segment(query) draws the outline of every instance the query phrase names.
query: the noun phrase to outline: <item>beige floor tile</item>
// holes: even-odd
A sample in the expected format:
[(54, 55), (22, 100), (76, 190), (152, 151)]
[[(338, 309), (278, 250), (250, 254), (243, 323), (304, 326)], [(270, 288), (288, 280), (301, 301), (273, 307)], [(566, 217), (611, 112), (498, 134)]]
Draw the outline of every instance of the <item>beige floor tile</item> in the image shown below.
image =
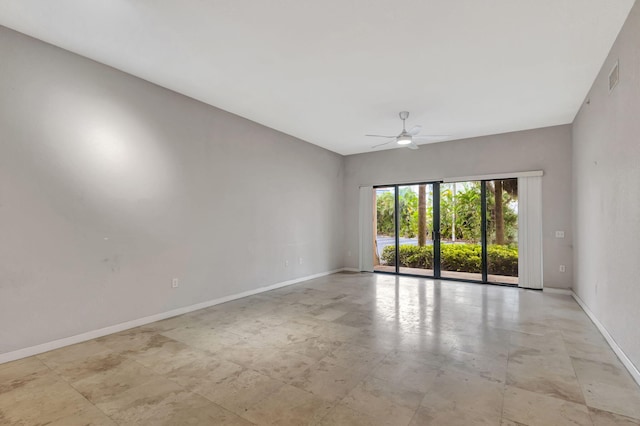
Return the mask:
[(369, 349), (348, 343), (346, 343), (331, 351), (328, 355), (322, 359), (323, 361), (345, 367), (369, 370), (373, 368), (385, 358), (386, 353), (382, 352), (373, 351)]
[(562, 353), (517, 346), (511, 349), (507, 369), (507, 384), (516, 387), (549, 396), (563, 399), (580, 404), (584, 404), (584, 397), (569, 356)]
[(67, 383), (53, 375), (47, 375), (33, 381), (26, 385), (0, 394), (0, 419), (7, 425), (30, 425), (51, 423), (73, 415), (91, 406), (91, 403), (84, 398)]
[(570, 357), (566, 351), (562, 350), (551, 350), (543, 348), (535, 348), (523, 346), (511, 345), (508, 359), (509, 365), (516, 365), (534, 368), (538, 368), (567, 373), (573, 372), (573, 364)]
[[(492, 424), (501, 426), (575, 424), (637, 424), (640, 417), (640, 392), (597, 329), (571, 297), (519, 289), (372, 274), (340, 273), (219, 305), (17, 361), (0, 365), (0, 424), (163, 424), (313, 424), (338, 425), (414, 424)], [(416, 411), (416, 395), (424, 395)]]
[(500, 424), (500, 426), (528, 426), (521, 423), (516, 422), (508, 419), (503, 418)]
[(512, 332), (510, 335), (510, 343), (512, 347), (518, 347), (533, 348), (537, 350), (555, 353), (560, 352), (564, 354), (566, 353), (565, 343), (562, 332), (548, 328), (541, 334), (535, 334), (520, 332)]
[(133, 329), (127, 330), (117, 333), (99, 338), (94, 341), (98, 344), (102, 344), (114, 351), (120, 353), (126, 353), (138, 351), (143, 351), (147, 349), (159, 346), (168, 341), (172, 340), (150, 329), (138, 327)]
[(454, 371), (447, 370), (441, 372), (430, 385), (422, 401), (421, 406), (413, 420), (413, 424), (446, 424), (447, 419), (452, 422), (471, 422), (468, 424), (496, 424), (500, 421), (503, 399), (504, 385), (478, 376)]
[(159, 378), (154, 372), (141, 365), (134, 361), (128, 360), (124, 360), (123, 362), (100, 371), (95, 371), (91, 374), (85, 374), (79, 379), (70, 381), (70, 383), (77, 391), (94, 404), (108, 400), (130, 389)]
[(230, 332), (224, 329), (221, 330), (203, 325), (202, 326), (184, 325), (184, 326), (166, 331), (160, 333), (164, 336), (183, 343), (195, 348), (206, 351), (217, 352), (222, 350), (228, 346), (236, 344), (245, 341), (242, 337), (236, 334)]
[(217, 383), (232, 375), (237, 374), (244, 370), (244, 367), (226, 360), (212, 357), (198, 359), (191, 363), (175, 369), (163, 376), (190, 390), (213, 383)]
[(428, 357), (432, 354), (437, 355), (445, 355), (455, 350), (459, 345), (458, 341), (461, 337), (455, 333), (449, 332), (434, 332), (428, 334), (406, 333), (395, 333), (391, 335), (398, 339), (393, 349), (397, 351), (412, 353), (417, 356)]
[(567, 342), (589, 344), (593, 345), (606, 347), (608, 346), (603, 336), (598, 332), (595, 328), (592, 323), (589, 330), (584, 330), (584, 328), (578, 328), (577, 326), (575, 330), (562, 329), (563, 338)]
[(400, 352), (396, 352), (388, 355), (384, 360), (374, 367), (371, 372), (371, 376), (393, 383), (400, 384), (406, 388), (421, 392), (426, 392), (441, 371), (441, 365), (428, 358), (418, 358), (413, 354), (409, 354)]
[(521, 389), (515, 387), (507, 386), (504, 397), (503, 412), (503, 418), (530, 426), (569, 425), (584, 425), (591, 426), (592, 424), (587, 407), (583, 405)]
[(609, 363), (614, 363), (619, 362), (618, 358), (608, 345), (594, 345), (583, 342), (569, 341), (565, 340), (565, 346), (569, 355), (572, 357)]
[(510, 366), (508, 367), (507, 380), (506, 384), (516, 387), (549, 396), (562, 399), (580, 404), (585, 404), (583, 392), (574, 374), (572, 373), (534, 367), (518, 366)]
[(325, 417), (334, 405), (334, 403), (323, 399), (310, 393), (289, 385), (285, 385), (259, 402), (244, 413), (243, 416), (255, 423), (263, 425), (292, 426), (310, 424), (315, 424)]
[(355, 334), (352, 338), (348, 339), (349, 343), (357, 345), (366, 348), (375, 352), (389, 352), (398, 349), (401, 345), (402, 341), (402, 337), (399, 335), (390, 331), (384, 330), (361, 330), (360, 332)]
[(491, 425), (496, 426), (500, 420), (493, 418), (489, 419), (478, 416), (475, 412), (459, 410), (454, 413), (449, 410), (441, 411), (443, 412), (436, 411), (428, 407), (419, 407), (416, 412), (409, 425), (412, 426), (423, 426), (427, 425), (432, 426), (487, 426)]
[(34, 356), (0, 365), (0, 394), (24, 387), (35, 381), (46, 377), (53, 374), (50, 369)]
[(200, 395), (190, 394), (184, 397), (174, 399), (167, 403), (161, 405), (149, 413), (149, 415), (135, 424), (150, 426), (200, 425), (241, 426), (250, 426), (252, 423), (229, 411), (213, 403)]
[(207, 358), (210, 354), (180, 342), (172, 340), (160, 342), (157, 346), (147, 348), (143, 350), (131, 351), (127, 356), (158, 374), (166, 374), (176, 369), (192, 363), (196, 363), (202, 359)]
[(339, 404), (332, 409), (322, 420), (317, 423), (318, 426), (334, 426), (338, 425), (343, 426), (405, 426), (406, 423), (395, 422), (393, 423), (388, 423), (382, 419), (378, 419), (369, 415), (352, 409), (344, 405)]
[(323, 307), (318, 309), (311, 312), (310, 311), (310, 315), (319, 320), (332, 321), (336, 320), (343, 316), (349, 312), (347, 310), (343, 310), (331, 307)]
[(352, 339), (360, 334), (364, 330), (351, 326), (342, 324), (335, 321), (324, 321), (309, 317), (294, 318), (289, 324), (289, 333), (295, 335), (298, 328), (303, 327), (304, 332), (302, 337), (317, 336), (329, 340), (345, 343), (353, 343)]
[(75, 366), (79, 363), (83, 363), (92, 358), (100, 359), (117, 353), (104, 344), (95, 340), (85, 342), (65, 347), (37, 355), (37, 358), (50, 368), (54, 370), (58, 370), (71, 366)]
[(53, 370), (61, 377), (70, 382), (74, 382), (82, 379), (102, 372), (106, 372), (115, 368), (128, 361), (128, 358), (124, 355), (113, 352), (104, 352), (106, 353), (93, 355), (79, 360), (62, 363), (58, 363)]
[(583, 389), (587, 406), (638, 419), (640, 419), (640, 389), (631, 389), (626, 387), (612, 386), (607, 384), (595, 382), (590, 382), (583, 385)]
[(308, 369), (299, 377), (290, 383), (297, 387), (310, 392), (324, 399), (333, 401), (341, 399), (347, 395), (368, 373), (364, 370), (345, 367), (322, 361)]
[(284, 383), (252, 370), (244, 369), (215, 382), (204, 382), (194, 386), (193, 391), (201, 395), (224, 408), (242, 416), (242, 414), (284, 386)]
[(613, 360), (609, 362), (598, 361), (579, 358), (572, 358), (573, 365), (577, 376), (580, 383), (584, 385), (591, 383), (599, 383), (636, 390), (639, 388), (629, 373), (619, 361)]
[(176, 401), (180, 401), (188, 398), (191, 394), (178, 385), (164, 378), (158, 378), (143, 384), (129, 389), (123, 392), (117, 394), (96, 404), (98, 408), (118, 423), (131, 424), (142, 423), (152, 416), (157, 410), (165, 409), (175, 405)]
[(340, 403), (357, 411), (365, 413), (381, 421), (391, 424), (395, 422), (402, 424), (406, 424), (411, 420), (425, 393), (408, 388), (397, 383), (393, 383), (371, 377), (362, 382), (351, 391)]
[(634, 419), (624, 416), (605, 411), (600, 410), (592, 408), (589, 408), (589, 410), (594, 426), (640, 426), (640, 419)]
[(75, 413), (70, 416), (62, 418), (47, 425), (48, 426), (89, 426), (87, 425), (96, 426), (117, 426), (117, 424), (110, 418), (96, 407), (91, 405)]
[(269, 346), (255, 345), (255, 342), (249, 342), (245, 341), (227, 347), (223, 350), (214, 353), (215, 356), (243, 366), (247, 368), (250, 368), (265, 354), (277, 349), (273, 346)]
[(284, 382), (289, 383), (297, 379), (309, 368), (319, 362), (315, 359), (292, 351), (274, 349), (276, 350), (267, 352), (253, 362), (251, 368), (274, 379)]
[(505, 384), (507, 371), (508, 357), (499, 355), (491, 357), (475, 354), (470, 354), (458, 351), (451, 351), (443, 357), (440, 363), (441, 367), (479, 376), (485, 379)]
[(333, 351), (337, 349), (345, 343), (342, 341), (320, 336), (312, 336), (303, 341), (293, 342), (280, 346), (281, 347), (289, 351), (298, 353), (314, 359), (318, 361), (330, 354)]
[(474, 332), (468, 332), (455, 334), (456, 343), (454, 348), (463, 352), (483, 355), (488, 357), (501, 356), (507, 356), (509, 353), (509, 348), (510, 332), (503, 330), (495, 329), (485, 330)]

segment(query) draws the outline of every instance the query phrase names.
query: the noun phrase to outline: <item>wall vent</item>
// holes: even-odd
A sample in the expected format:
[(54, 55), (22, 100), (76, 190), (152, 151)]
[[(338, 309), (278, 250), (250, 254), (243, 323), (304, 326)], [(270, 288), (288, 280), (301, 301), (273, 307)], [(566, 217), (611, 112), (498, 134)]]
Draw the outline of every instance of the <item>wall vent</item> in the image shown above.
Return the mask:
[(616, 61), (616, 62), (613, 67), (609, 74), (609, 92), (610, 92), (615, 88), (618, 83), (619, 79), (619, 61)]

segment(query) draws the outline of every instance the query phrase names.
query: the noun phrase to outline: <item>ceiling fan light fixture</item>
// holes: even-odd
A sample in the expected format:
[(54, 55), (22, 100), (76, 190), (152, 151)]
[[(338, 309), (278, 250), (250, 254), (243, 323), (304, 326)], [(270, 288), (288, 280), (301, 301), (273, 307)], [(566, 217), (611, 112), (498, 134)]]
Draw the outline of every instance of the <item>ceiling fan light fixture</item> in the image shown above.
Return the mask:
[(408, 145), (412, 143), (412, 139), (411, 135), (401, 135), (401, 136), (397, 138), (397, 144), (400, 145)]

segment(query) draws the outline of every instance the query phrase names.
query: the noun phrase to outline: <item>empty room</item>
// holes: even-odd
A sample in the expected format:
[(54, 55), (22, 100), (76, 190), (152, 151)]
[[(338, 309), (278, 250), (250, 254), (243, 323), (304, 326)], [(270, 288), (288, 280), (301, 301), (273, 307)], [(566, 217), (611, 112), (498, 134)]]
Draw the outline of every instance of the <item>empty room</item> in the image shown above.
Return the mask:
[(151, 1), (9, 0), (0, 2), (0, 425), (493, 425), (497, 426), (640, 425), (640, 83), (640, 4), (633, 0), (355, 1)]

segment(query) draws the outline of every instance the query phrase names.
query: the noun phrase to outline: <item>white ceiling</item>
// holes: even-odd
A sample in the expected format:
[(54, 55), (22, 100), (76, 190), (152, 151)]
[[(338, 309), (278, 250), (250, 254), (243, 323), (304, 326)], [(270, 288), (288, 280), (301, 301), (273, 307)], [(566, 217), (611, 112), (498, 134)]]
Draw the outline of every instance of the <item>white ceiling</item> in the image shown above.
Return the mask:
[(1, 0), (0, 5), (0, 24), (69, 50), (341, 154), (368, 152), (377, 141), (362, 136), (366, 133), (398, 134), (402, 125), (396, 113), (403, 109), (412, 112), (406, 125), (423, 124), (423, 133), (448, 134), (454, 139), (570, 123), (577, 112), (635, 0), (262, 0), (183, 0), (179, 1), (135, 0)]

